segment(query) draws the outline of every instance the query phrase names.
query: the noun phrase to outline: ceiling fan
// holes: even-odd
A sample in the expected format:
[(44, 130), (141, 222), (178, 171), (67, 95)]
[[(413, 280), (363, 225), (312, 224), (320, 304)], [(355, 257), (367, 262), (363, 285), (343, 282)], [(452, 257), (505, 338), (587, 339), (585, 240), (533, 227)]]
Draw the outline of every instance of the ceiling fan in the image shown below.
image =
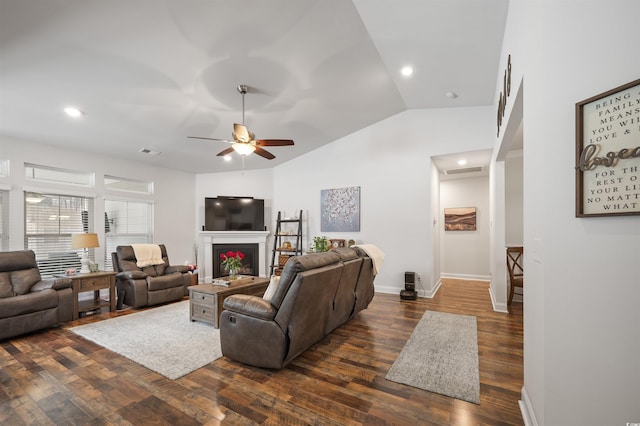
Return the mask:
[(231, 144), (233, 145), (217, 154), (217, 156), (226, 156), (234, 151), (243, 156), (249, 155), (254, 152), (262, 157), (270, 160), (276, 157), (268, 151), (262, 148), (264, 146), (289, 146), (294, 145), (294, 141), (287, 139), (262, 139), (256, 140), (254, 133), (250, 132), (244, 124), (245, 114), (245, 106), (244, 97), (248, 90), (248, 86), (243, 84), (236, 87), (238, 91), (242, 96), (242, 124), (234, 123), (234, 130), (232, 134), (233, 140), (192, 136), (188, 136), (189, 138), (210, 140), (219, 141)]

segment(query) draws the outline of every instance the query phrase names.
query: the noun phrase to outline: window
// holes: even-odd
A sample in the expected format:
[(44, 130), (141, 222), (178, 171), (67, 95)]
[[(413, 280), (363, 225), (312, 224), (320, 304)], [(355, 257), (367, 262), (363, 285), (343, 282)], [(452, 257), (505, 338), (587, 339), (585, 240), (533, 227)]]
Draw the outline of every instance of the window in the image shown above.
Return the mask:
[(10, 249), (9, 240), (9, 201), (10, 191), (6, 190), (0, 190), (0, 251), (7, 251)]
[(0, 160), (0, 177), (5, 177), (9, 176), (9, 160)]
[[(40, 272), (43, 277), (50, 277), (54, 275), (63, 273), (66, 268), (75, 267), (80, 269), (79, 251), (71, 249), (71, 237), (72, 233), (93, 232), (93, 199), (81, 196), (25, 192), (25, 248), (34, 251)], [(94, 249), (89, 249), (89, 259), (94, 260)]]
[(153, 182), (145, 182), (105, 175), (104, 179), (104, 183), (105, 189), (112, 190), (145, 194), (153, 194)]
[(105, 200), (106, 239), (105, 248), (105, 270), (112, 271), (113, 267), (111, 259), (111, 253), (115, 252), (117, 245), (128, 245), (136, 243), (149, 243), (153, 242), (153, 237), (152, 233), (153, 225), (153, 206), (152, 202), (136, 201), (108, 200)]
[(38, 181), (54, 183), (60, 183), (76, 185), (89, 187), (94, 185), (94, 177), (93, 173), (62, 169), (25, 163), (25, 174), (26, 178)]

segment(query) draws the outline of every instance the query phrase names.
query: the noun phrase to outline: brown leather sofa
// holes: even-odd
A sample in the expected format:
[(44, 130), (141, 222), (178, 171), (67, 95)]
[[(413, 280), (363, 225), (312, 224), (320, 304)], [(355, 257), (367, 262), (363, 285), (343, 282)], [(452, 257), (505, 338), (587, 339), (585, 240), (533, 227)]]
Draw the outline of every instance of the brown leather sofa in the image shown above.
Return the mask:
[(137, 260), (132, 246), (116, 246), (116, 252), (112, 252), (112, 262), (116, 277), (116, 283), (119, 295), (124, 292), (123, 304), (136, 308), (144, 306), (153, 305), (179, 300), (188, 294), (188, 288), (191, 284), (191, 276), (188, 265), (170, 265), (165, 245), (159, 244), (164, 263), (159, 265), (147, 266), (141, 268), (137, 266)]
[(50, 279), (42, 279), (39, 271), (34, 252), (30, 250), (0, 252), (0, 339), (4, 339), (46, 328), (62, 322), (73, 320), (73, 301), (72, 280), (68, 278)]
[(309, 254), (290, 258), (285, 265), (277, 288), (270, 301), (257, 296), (235, 295), (226, 297), (220, 323), (221, 350), (224, 356), (243, 363), (264, 368), (282, 368), (305, 350), (368, 306), (374, 295), (374, 277), (372, 259), (363, 251), (357, 248), (340, 248), (329, 252)]

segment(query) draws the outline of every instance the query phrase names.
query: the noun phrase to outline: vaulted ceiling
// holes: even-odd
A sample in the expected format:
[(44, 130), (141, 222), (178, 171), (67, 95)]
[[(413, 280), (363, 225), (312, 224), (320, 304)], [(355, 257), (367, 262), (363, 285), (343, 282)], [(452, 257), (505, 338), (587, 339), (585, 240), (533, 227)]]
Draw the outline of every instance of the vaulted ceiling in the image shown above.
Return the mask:
[[(223, 142), (188, 139), (188, 135), (230, 139), (234, 123), (242, 123), (242, 98), (235, 87), (247, 84), (245, 125), (260, 139), (283, 138), (295, 140), (295, 146), (268, 148), (277, 158), (271, 161), (251, 154), (244, 163), (246, 169), (270, 168), (407, 109), (492, 105), (495, 97), (498, 64), (508, 5), (508, 0), (75, 0), (0, 0), (0, 135), (9, 139), (28, 140), (198, 173), (238, 170), (243, 165), (236, 153), (229, 162), (215, 155), (229, 146)], [(77, 120), (65, 115), (62, 109), (73, 104), (85, 114)], [(409, 77), (402, 76), (401, 69), (409, 64), (415, 72)], [(140, 153), (141, 148), (162, 153), (156, 156)]]

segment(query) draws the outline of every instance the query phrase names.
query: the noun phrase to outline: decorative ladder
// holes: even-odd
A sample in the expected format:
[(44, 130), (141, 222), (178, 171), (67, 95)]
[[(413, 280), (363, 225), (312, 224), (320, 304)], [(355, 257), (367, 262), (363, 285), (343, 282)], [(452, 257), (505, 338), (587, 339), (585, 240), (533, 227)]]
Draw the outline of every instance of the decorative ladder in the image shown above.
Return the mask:
[[(282, 218), (282, 212), (278, 211), (272, 254), (272, 261), (270, 267), (270, 276), (276, 275), (280, 274), (285, 263), (280, 261), (282, 256), (287, 258), (281, 260), (285, 261), (289, 257), (297, 255), (302, 255), (302, 209), (296, 219), (286, 219)], [(289, 243), (291, 247), (284, 247), (285, 242)], [(289, 226), (297, 224), (297, 229), (292, 229), (296, 226)], [(294, 230), (294, 234), (287, 233)], [(292, 241), (295, 236), (295, 242)]]

